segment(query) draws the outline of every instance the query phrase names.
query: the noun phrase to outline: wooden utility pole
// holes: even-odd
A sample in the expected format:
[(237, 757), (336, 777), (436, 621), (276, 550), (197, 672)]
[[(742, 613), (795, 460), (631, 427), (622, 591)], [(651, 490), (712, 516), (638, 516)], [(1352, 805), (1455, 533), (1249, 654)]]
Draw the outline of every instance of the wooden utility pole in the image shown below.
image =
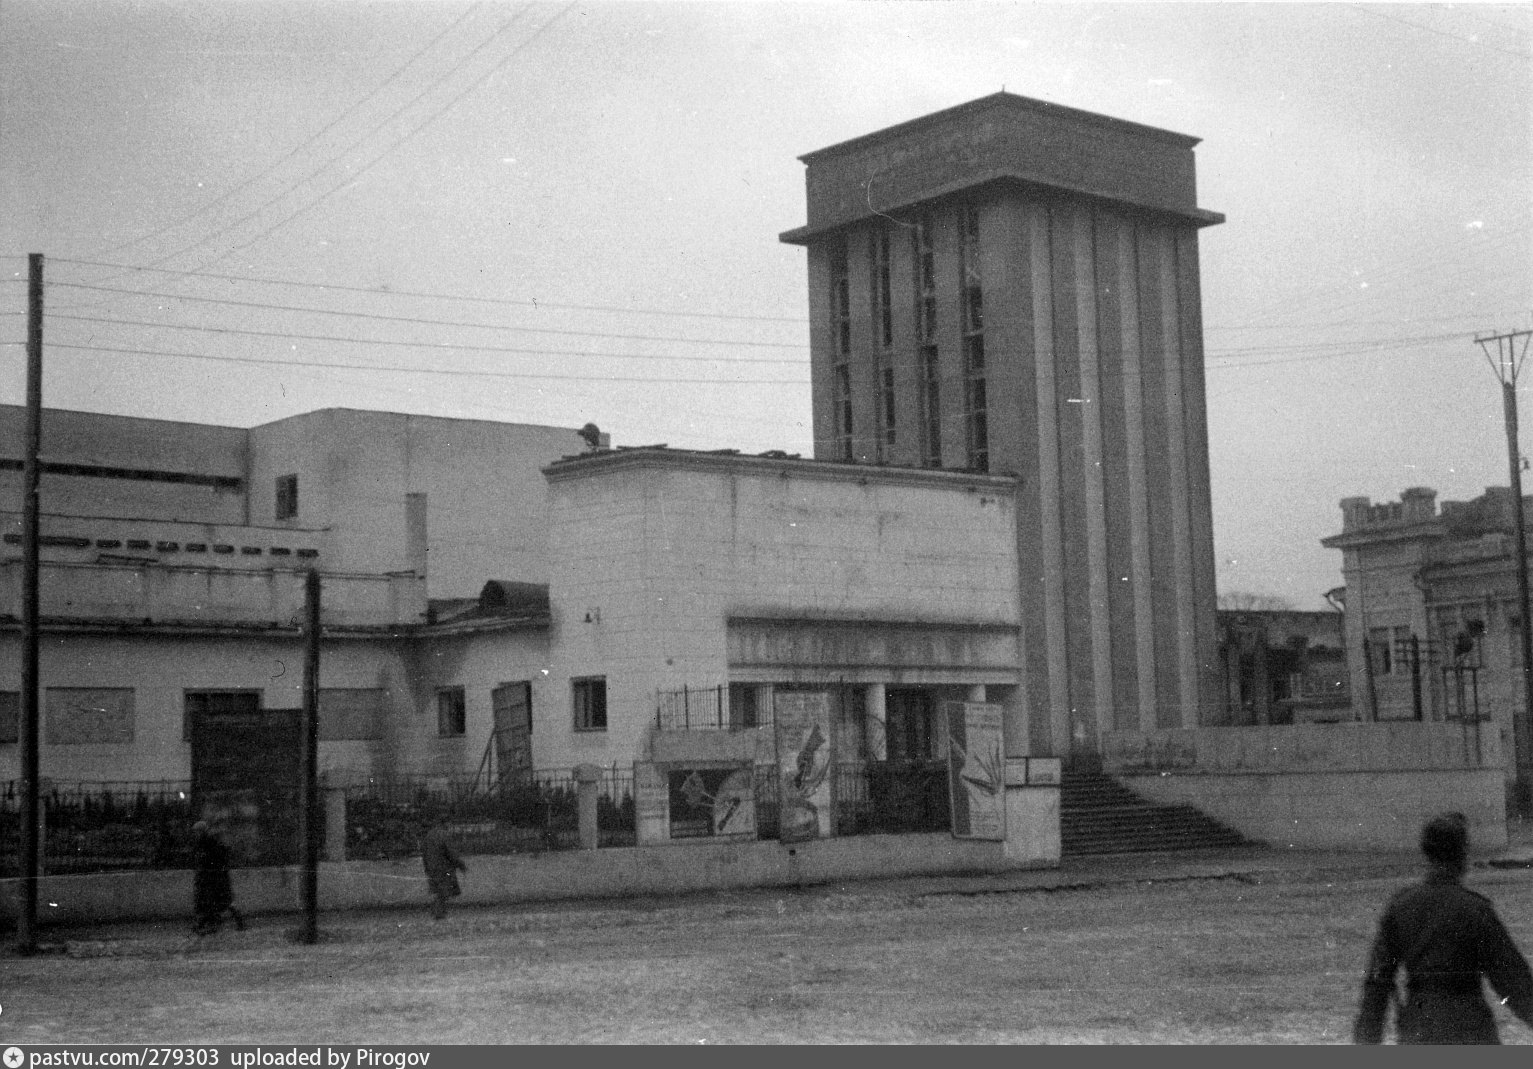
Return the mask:
[(320, 666), (320, 608), (321, 586), (318, 571), (310, 569), (305, 578), (305, 623), (303, 628), (305, 648), (300, 754), (299, 840), (301, 869), (300, 896), (303, 915), (298, 935), (299, 942), (311, 944), (318, 941), (318, 866), (320, 833), (324, 826), (323, 814), (318, 812), (318, 782), (317, 767), (319, 670)]
[(1523, 701), (1513, 717), (1516, 779), (1516, 805), (1520, 815), (1527, 815), (1533, 798), (1533, 717), (1533, 621), (1530, 617), (1529, 573), (1521, 475), (1522, 464), (1518, 441), (1517, 381), (1533, 331), (1520, 331), (1476, 338), (1502, 387), (1504, 413), (1514, 517), (1514, 554), (1518, 587), (1518, 607), (1523, 686)]
[(21, 792), (19, 871), (21, 886), (17, 947), (19, 953), (30, 954), (37, 950), (38, 881), (40, 877), (39, 716), (39, 534), (43, 284), (44, 255), (34, 252), (29, 258), (25, 440), (23, 466), (23, 551), (21, 704), (19, 728)]

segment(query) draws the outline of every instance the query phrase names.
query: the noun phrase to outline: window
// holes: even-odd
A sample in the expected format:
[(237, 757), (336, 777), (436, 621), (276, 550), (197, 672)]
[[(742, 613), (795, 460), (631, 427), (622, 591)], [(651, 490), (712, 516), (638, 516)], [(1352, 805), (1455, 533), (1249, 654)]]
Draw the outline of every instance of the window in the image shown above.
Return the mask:
[(464, 687), (452, 687), (438, 690), (437, 699), (438, 735), (442, 737), (462, 737), (466, 732), (466, 700)]
[(45, 738), (48, 745), (101, 744), (119, 744), (132, 743), (134, 739), (134, 691), (130, 688), (47, 688), (45, 694)]
[(19, 692), (0, 692), (0, 745), (19, 743), (20, 697)]
[(960, 255), (962, 267), (962, 321), (965, 379), (965, 409), (968, 467), (981, 473), (989, 470), (988, 430), (982, 282), (980, 269), (979, 210), (970, 206), (961, 212)]
[(277, 477), (275, 487), (275, 519), (284, 520), (295, 518), (298, 514), (298, 477), (295, 473)]
[(942, 462), (940, 376), (939, 354), (937, 344), (937, 316), (935, 258), (930, 217), (923, 216), (916, 224), (913, 234), (916, 269), (916, 323), (921, 443), (921, 463), (928, 467), (940, 467)]
[(362, 688), (320, 688), (318, 699), (318, 733), (321, 741), (357, 741), (382, 739), (386, 691), (382, 689)]
[(579, 731), (607, 731), (607, 713), (605, 677), (591, 677), (572, 680), (574, 717), (574, 730)]
[(878, 461), (887, 461), (889, 447), (895, 443), (895, 394), (893, 362), (893, 319), (891, 303), (891, 239), (889, 227), (875, 230), (873, 237), (872, 302), (875, 335), (878, 343), (875, 355), (875, 379), (878, 391), (876, 448)]
[(753, 728), (761, 725), (759, 694), (757, 685), (733, 683), (729, 687), (729, 726), (734, 729)]
[(262, 694), (258, 691), (187, 691), (184, 696), (182, 735), (183, 741), (190, 741), (193, 721), (203, 717), (234, 715), (257, 715), (261, 713)]
[(853, 430), (850, 363), (851, 341), (850, 284), (847, 247), (844, 239), (832, 249), (830, 266), (832, 326), (834, 330), (831, 392), (834, 426), (835, 454), (837, 459), (849, 461), (853, 459), (852, 434)]
[(1411, 629), (1405, 626), (1370, 628), (1367, 635), (1371, 669), (1374, 676), (1405, 675), (1411, 672)]

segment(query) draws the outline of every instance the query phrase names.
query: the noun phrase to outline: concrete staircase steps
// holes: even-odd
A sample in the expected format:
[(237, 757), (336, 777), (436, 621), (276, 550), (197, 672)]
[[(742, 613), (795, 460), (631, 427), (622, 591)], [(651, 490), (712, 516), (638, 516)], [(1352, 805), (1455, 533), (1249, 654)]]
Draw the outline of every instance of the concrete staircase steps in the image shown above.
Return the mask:
[(1061, 782), (1061, 847), (1065, 856), (1224, 848), (1254, 845), (1237, 832), (1188, 805), (1160, 805), (1144, 799), (1103, 773), (1084, 771), (1066, 771)]

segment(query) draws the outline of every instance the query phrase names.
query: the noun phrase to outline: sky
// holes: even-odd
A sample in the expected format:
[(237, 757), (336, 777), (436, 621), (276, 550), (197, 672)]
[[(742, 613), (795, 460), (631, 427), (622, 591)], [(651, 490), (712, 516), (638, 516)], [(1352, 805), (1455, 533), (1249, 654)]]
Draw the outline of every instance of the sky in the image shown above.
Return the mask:
[(1341, 554), (1318, 543), (1341, 529), (1340, 498), (1391, 500), (1415, 485), (1461, 501), (1510, 480), (1499, 381), (1476, 336), (1533, 328), (1532, 4), (949, 3), (521, 3), (0, 0), (0, 403), (24, 402), (27, 253), (45, 254), (45, 406), (245, 427), (328, 406), (579, 427), (593, 421), (617, 444), (812, 454), (804, 251), (777, 236), (806, 222), (801, 154), (1000, 90), (1197, 136), (1199, 204), (1228, 218), (1200, 235), (1214, 531), (1219, 589), (1318, 610), (1341, 580)]

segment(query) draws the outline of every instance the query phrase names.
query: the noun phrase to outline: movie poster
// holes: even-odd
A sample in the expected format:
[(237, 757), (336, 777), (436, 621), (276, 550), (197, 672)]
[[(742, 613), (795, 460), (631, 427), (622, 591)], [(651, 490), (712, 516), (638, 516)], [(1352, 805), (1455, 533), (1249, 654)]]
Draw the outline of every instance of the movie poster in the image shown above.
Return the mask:
[(753, 763), (747, 762), (733, 768), (672, 768), (668, 769), (670, 838), (756, 839)]
[(774, 696), (774, 711), (780, 810), (780, 841), (785, 844), (833, 835), (832, 812), (832, 775), (833, 763), (829, 694), (822, 692), (778, 692)]
[(945, 718), (947, 722), (947, 751), (953, 834), (956, 838), (1004, 840), (1004, 763), (1002, 738), (1003, 710), (999, 705), (951, 702), (945, 704)]

